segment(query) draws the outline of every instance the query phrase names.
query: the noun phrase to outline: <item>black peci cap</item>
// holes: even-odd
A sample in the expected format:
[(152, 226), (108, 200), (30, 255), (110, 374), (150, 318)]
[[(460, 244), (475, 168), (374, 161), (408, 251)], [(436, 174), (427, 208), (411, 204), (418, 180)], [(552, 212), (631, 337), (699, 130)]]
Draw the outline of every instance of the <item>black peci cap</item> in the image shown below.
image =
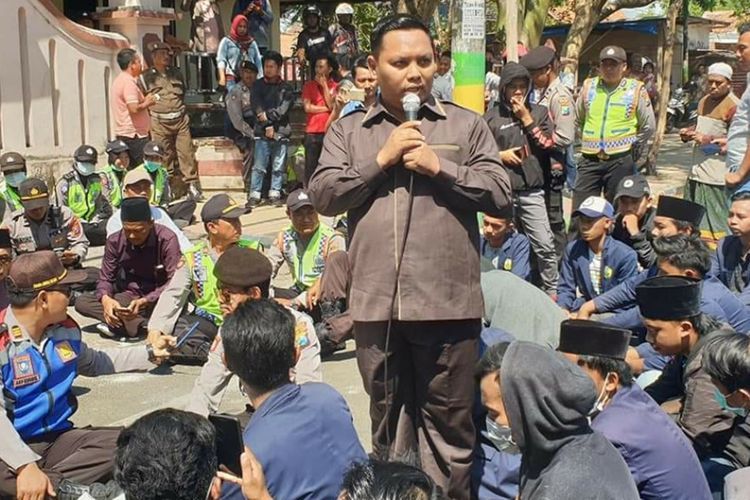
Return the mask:
[(545, 46), (540, 46), (533, 49), (520, 59), (519, 63), (529, 71), (533, 71), (541, 69), (554, 63), (556, 54), (554, 50)]
[(676, 220), (690, 223), (697, 228), (700, 224), (705, 214), (705, 208), (701, 205), (684, 199), (663, 195), (659, 197), (657, 206), (656, 215), (671, 218)]
[(701, 314), (701, 280), (680, 276), (658, 276), (646, 280), (636, 287), (636, 299), (642, 317), (649, 319), (669, 321), (686, 319)]
[(147, 222), (152, 220), (151, 208), (148, 199), (141, 197), (130, 197), (122, 200), (120, 217), (122, 222)]
[(586, 320), (566, 320), (560, 324), (560, 339), (557, 351), (581, 355), (604, 357), (625, 360), (631, 336), (631, 331), (615, 327), (594, 321)]
[(214, 268), (214, 275), (219, 283), (245, 289), (254, 286), (270, 281), (272, 274), (272, 266), (269, 260), (258, 250), (233, 245), (219, 257)]

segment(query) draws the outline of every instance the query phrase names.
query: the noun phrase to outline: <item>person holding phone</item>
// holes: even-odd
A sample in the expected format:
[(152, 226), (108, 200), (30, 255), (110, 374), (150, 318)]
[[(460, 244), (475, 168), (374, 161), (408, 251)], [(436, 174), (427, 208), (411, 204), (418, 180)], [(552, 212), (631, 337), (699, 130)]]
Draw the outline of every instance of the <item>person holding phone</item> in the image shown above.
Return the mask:
[(550, 154), (554, 147), (553, 130), (546, 107), (530, 103), (531, 76), (528, 70), (518, 63), (508, 62), (501, 72), (500, 101), (485, 114), (485, 118), (494, 136), (500, 151), (500, 159), (511, 181), (517, 226), (529, 239), (536, 258), (540, 276), (539, 283), (541, 289), (551, 296), (556, 294), (558, 279), (558, 258), (545, 200), (544, 184), (550, 173)]
[(108, 337), (131, 338), (146, 335), (146, 318), (152, 309), (176, 270), (181, 258), (180, 248), (176, 235), (165, 226), (153, 223), (149, 202), (144, 197), (125, 198), (121, 205), (122, 229), (107, 238), (96, 291), (81, 295), (76, 302), (76, 311), (84, 316), (97, 319), (102, 322), (96, 327), (101, 334)]

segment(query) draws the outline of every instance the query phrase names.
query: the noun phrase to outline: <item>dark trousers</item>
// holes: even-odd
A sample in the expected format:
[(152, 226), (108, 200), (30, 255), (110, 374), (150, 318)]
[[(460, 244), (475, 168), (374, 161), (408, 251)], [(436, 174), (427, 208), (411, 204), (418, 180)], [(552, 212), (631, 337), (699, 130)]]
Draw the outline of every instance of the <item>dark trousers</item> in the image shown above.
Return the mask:
[(170, 360), (177, 364), (200, 365), (204, 364), (207, 360), (210, 347), (218, 331), (218, 327), (214, 323), (203, 317), (190, 313), (179, 316), (172, 334), (178, 339), (197, 322), (198, 326), (197, 329), (179, 350), (173, 352), (170, 356)]
[(170, 217), (174, 220), (178, 227), (183, 227), (186, 225), (190, 225), (194, 220), (194, 215), (197, 205), (196, 201), (192, 200), (185, 200), (168, 205), (165, 209)]
[[(81, 315), (99, 320), (101, 322), (105, 322), (103, 306), (101, 302), (97, 297), (95, 291), (83, 294), (77, 298), (75, 305), (75, 310)], [(129, 334), (124, 324), (119, 327), (108, 327), (117, 337), (134, 336), (147, 333), (146, 326), (146, 318), (150, 317), (150, 313), (154, 305), (150, 305), (144, 309), (141, 309), (140, 313), (137, 319), (132, 321), (134, 322)], [(136, 297), (126, 292), (118, 292), (113, 297), (122, 307), (127, 307)]]
[(142, 164), (143, 162), (143, 151), (145, 144), (150, 141), (150, 137), (134, 137), (116, 136), (116, 139), (122, 140), (127, 145), (129, 149), (128, 153), (130, 158), (131, 169)]
[(106, 242), (106, 228), (107, 220), (96, 223), (82, 222), (84, 232), (91, 246), (104, 246)]
[[(366, 392), (370, 397), (370, 413), (372, 428), (373, 453), (377, 458), (417, 462), (443, 490), (449, 499), (470, 499), (471, 468), (475, 435), (472, 414), (475, 392), (473, 372), (478, 356), (478, 342), (481, 326), (480, 319), (455, 321), (393, 322), (387, 351), (388, 361), (388, 404), (386, 404), (385, 367), (387, 322), (354, 322), (357, 362)], [(388, 434), (392, 445), (388, 450)]]
[(321, 133), (306, 133), (304, 141), (305, 153), (305, 169), (303, 183), (306, 188), (310, 179), (317, 167), (319, 158), (321, 154), (325, 134)]
[(636, 173), (636, 167), (631, 153), (614, 159), (603, 161), (582, 157), (578, 165), (573, 198), (573, 210), (577, 209), (584, 200), (590, 196), (601, 196), (603, 189), (605, 198), (611, 203), (613, 202), (617, 187), (622, 178)]
[(90, 291), (95, 290), (96, 286), (99, 276), (99, 269), (92, 267), (86, 267), (74, 266), (74, 269), (81, 270), (86, 273), (86, 277), (83, 282), (72, 285), (72, 290), (79, 292), (86, 292)]
[[(345, 251), (337, 251), (328, 255), (324, 271), (321, 277), (320, 302), (326, 302), (333, 304), (343, 302), (346, 306), (351, 280), (351, 273), (348, 255)], [(337, 343), (353, 338), (353, 321), (347, 309), (334, 316), (321, 318), (330, 326), (330, 339)]]
[(558, 261), (563, 257), (568, 240), (563, 210), (563, 203), (562, 188), (565, 181), (564, 175), (561, 171), (558, 176), (553, 176), (547, 187), (545, 187), (545, 203), (551, 230), (553, 235), (555, 251)]
[[(96, 482), (105, 482), (112, 478), (117, 439), (122, 429), (116, 428), (101, 428), (87, 427), (48, 435), (26, 442), (34, 452), (42, 457), (36, 464), (49, 478), (55, 489), (64, 478), (73, 482), (87, 485)], [(12, 471), (8, 465), (0, 460), (0, 496), (16, 497), (16, 473)]]

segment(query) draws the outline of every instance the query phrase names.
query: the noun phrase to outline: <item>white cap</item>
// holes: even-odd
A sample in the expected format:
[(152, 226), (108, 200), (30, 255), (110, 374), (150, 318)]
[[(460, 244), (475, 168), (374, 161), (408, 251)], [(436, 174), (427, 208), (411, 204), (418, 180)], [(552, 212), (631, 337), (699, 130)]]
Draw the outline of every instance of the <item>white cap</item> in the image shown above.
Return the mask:
[(335, 10), (335, 14), (338, 15), (352, 15), (354, 14), (354, 10), (352, 6), (350, 4), (346, 3), (340, 3)]
[(728, 80), (732, 81), (733, 71), (731, 66), (727, 63), (719, 62), (720, 63), (715, 63), (709, 66), (707, 74), (710, 75), (716, 75), (724, 77)]

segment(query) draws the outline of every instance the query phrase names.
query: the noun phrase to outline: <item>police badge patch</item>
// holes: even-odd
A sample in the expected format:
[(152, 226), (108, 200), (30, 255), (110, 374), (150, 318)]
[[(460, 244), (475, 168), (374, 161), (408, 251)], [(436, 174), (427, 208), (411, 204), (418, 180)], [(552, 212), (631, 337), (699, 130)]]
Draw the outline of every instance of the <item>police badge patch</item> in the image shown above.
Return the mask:
[(20, 355), (13, 358), (13, 372), (14, 370), (13, 386), (16, 388), (30, 385), (39, 381), (41, 377), (35, 371), (31, 358), (29, 354), (23, 354), (25, 355)]
[(57, 354), (63, 362), (63, 363), (67, 363), (77, 358), (77, 354), (76, 353), (68, 341), (63, 341), (54, 347)]

